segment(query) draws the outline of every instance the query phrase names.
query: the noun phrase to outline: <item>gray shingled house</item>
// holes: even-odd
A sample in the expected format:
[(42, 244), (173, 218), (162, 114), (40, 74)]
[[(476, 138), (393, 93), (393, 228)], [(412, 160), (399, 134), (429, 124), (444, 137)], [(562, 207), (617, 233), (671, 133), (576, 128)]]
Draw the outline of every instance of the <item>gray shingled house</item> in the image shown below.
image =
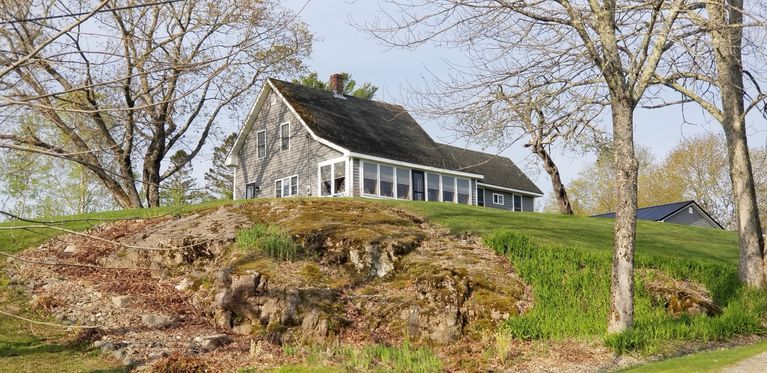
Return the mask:
[(357, 98), (339, 93), (342, 82), (334, 76), (331, 80), (331, 92), (269, 78), (251, 110), (227, 160), (227, 165), (234, 166), (234, 198), (306, 196), (345, 196), (452, 202), (521, 211), (533, 211), (535, 198), (543, 196), (541, 190), (508, 158), (460, 148), (435, 142), (403, 107), (382, 102)]
[[(725, 229), (714, 219), (699, 205), (694, 201), (690, 200), (655, 206), (641, 208), (637, 209), (636, 215), (638, 220), (647, 220), (651, 221), (664, 222), (710, 228)], [(615, 218), (615, 212), (605, 214), (591, 216), (593, 217), (608, 218)]]

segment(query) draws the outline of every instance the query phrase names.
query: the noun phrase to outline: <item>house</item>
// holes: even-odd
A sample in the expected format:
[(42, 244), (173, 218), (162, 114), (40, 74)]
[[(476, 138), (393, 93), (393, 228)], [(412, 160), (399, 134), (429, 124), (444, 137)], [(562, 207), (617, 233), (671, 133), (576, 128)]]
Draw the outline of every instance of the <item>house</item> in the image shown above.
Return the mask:
[[(708, 228), (725, 229), (714, 219), (699, 205), (694, 201), (691, 200), (655, 206), (639, 208), (636, 213), (637, 219), (688, 225)], [(595, 215), (591, 217), (610, 218), (615, 218), (615, 213), (606, 213), (608, 214)]]
[(403, 107), (378, 101), (368, 100), (342, 94), (343, 81), (337, 73), (331, 77), (331, 92), (273, 79), (268, 79), (250, 112), (227, 159), (227, 165), (234, 166), (234, 198), (306, 196), (343, 196), (453, 202), (519, 211), (534, 211), (534, 199), (543, 196), (541, 191), (509, 158), (465, 149), (435, 142)]

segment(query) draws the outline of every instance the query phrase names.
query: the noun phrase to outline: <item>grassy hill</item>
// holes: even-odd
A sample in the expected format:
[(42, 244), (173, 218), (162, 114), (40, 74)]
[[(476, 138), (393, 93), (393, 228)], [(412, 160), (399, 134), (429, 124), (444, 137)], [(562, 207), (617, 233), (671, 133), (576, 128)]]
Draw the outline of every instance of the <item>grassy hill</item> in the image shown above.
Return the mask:
[[(500, 343), (509, 338), (535, 339), (602, 338), (606, 324), (607, 301), (613, 228), (613, 220), (532, 213), (515, 213), (478, 207), (426, 202), (372, 201), (384, 203), (415, 212), (433, 223), (442, 224), (455, 233), (481, 235), (492, 248), (509, 258), (524, 280), (533, 286), (536, 307), (526, 315), (511, 319), (499, 332)], [(708, 229), (642, 221), (638, 223), (637, 244), (638, 268), (663, 270), (676, 278), (694, 280), (706, 286), (724, 309), (720, 317), (671, 318), (655, 305), (642, 289), (643, 279), (637, 283), (637, 327), (634, 332), (604, 341), (618, 351), (642, 351), (653, 353), (676, 341), (702, 341), (727, 339), (733, 336), (762, 332), (761, 319), (767, 306), (764, 294), (744, 290), (737, 282), (738, 239), (736, 233)], [(31, 371), (43, 363), (52, 368), (72, 371), (116, 367), (116, 363), (82, 346), (62, 342), (62, 332), (56, 328), (33, 326), (19, 320), (0, 316), (0, 370)], [(234, 202), (228, 201), (191, 206), (117, 211), (50, 219), (57, 227), (73, 230), (83, 230), (100, 223), (118, 219), (184, 214), (195, 210)], [(8, 227), (37, 225), (33, 223), (7, 222), (0, 225), (0, 251), (12, 254), (65, 231), (45, 228), (32, 228), (24, 230), (7, 230)], [(0, 299), (4, 310), (40, 319), (45, 316), (29, 310), (22, 296), (8, 287), (9, 281), (3, 274), (0, 278)], [(0, 260), (0, 269), (6, 264)]]

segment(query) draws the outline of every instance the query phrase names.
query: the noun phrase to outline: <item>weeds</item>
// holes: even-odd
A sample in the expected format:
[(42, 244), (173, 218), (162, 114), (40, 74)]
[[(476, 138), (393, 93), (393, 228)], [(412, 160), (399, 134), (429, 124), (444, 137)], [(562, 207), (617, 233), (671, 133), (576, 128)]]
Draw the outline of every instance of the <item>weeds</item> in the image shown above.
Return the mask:
[(270, 257), (280, 260), (285, 260), (292, 261), (299, 258), (300, 250), (300, 246), (294, 242), (291, 236), (288, 232), (276, 225), (268, 225), (256, 224), (251, 227), (240, 231), (237, 236), (237, 243), (240, 249), (246, 251), (256, 250)]
[[(537, 245), (528, 237), (513, 231), (505, 230), (488, 236), (484, 242), (500, 254), (507, 255), (523, 279), (532, 285), (535, 296), (533, 309), (523, 315), (509, 319), (500, 330), (515, 338), (530, 339), (559, 339), (577, 337), (604, 336), (609, 308), (611, 253), (602, 251)], [(664, 308), (653, 304), (650, 295), (646, 293), (638, 275), (635, 297), (635, 327), (628, 332), (603, 337), (605, 344), (619, 353), (634, 351), (656, 353), (670, 342), (695, 340), (700, 342), (725, 340), (734, 336), (764, 333), (765, 329), (761, 324), (761, 317), (767, 309), (767, 298), (764, 291), (745, 288), (738, 280), (736, 269), (729, 265), (699, 261), (692, 259), (685, 260), (663, 257), (637, 255), (636, 267), (661, 270), (676, 278), (693, 280), (702, 284), (710, 291), (716, 303), (722, 307), (722, 314), (716, 317), (698, 316), (686, 316), (675, 318), (667, 314)]]

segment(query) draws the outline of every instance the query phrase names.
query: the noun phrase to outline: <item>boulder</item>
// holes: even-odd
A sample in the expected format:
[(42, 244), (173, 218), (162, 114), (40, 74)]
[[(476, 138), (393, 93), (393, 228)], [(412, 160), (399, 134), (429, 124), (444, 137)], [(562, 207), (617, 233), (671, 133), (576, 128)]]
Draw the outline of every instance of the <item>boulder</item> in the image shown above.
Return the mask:
[(117, 307), (120, 308), (125, 308), (133, 304), (133, 298), (130, 296), (124, 295), (126, 296), (115, 296), (111, 298), (112, 304)]
[(72, 244), (68, 244), (63, 251), (64, 254), (70, 254), (68, 255), (76, 254), (78, 251), (78, 247)]
[(225, 334), (215, 334), (217, 335), (201, 336), (195, 337), (192, 342), (193, 347), (199, 348), (204, 351), (211, 351), (218, 348), (226, 345), (232, 342), (232, 337)]
[(173, 322), (172, 318), (169, 316), (161, 314), (147, 314), (142, 316), (142, 322), (145, 327), (152, 329), (161, 329), (170, 326)]

